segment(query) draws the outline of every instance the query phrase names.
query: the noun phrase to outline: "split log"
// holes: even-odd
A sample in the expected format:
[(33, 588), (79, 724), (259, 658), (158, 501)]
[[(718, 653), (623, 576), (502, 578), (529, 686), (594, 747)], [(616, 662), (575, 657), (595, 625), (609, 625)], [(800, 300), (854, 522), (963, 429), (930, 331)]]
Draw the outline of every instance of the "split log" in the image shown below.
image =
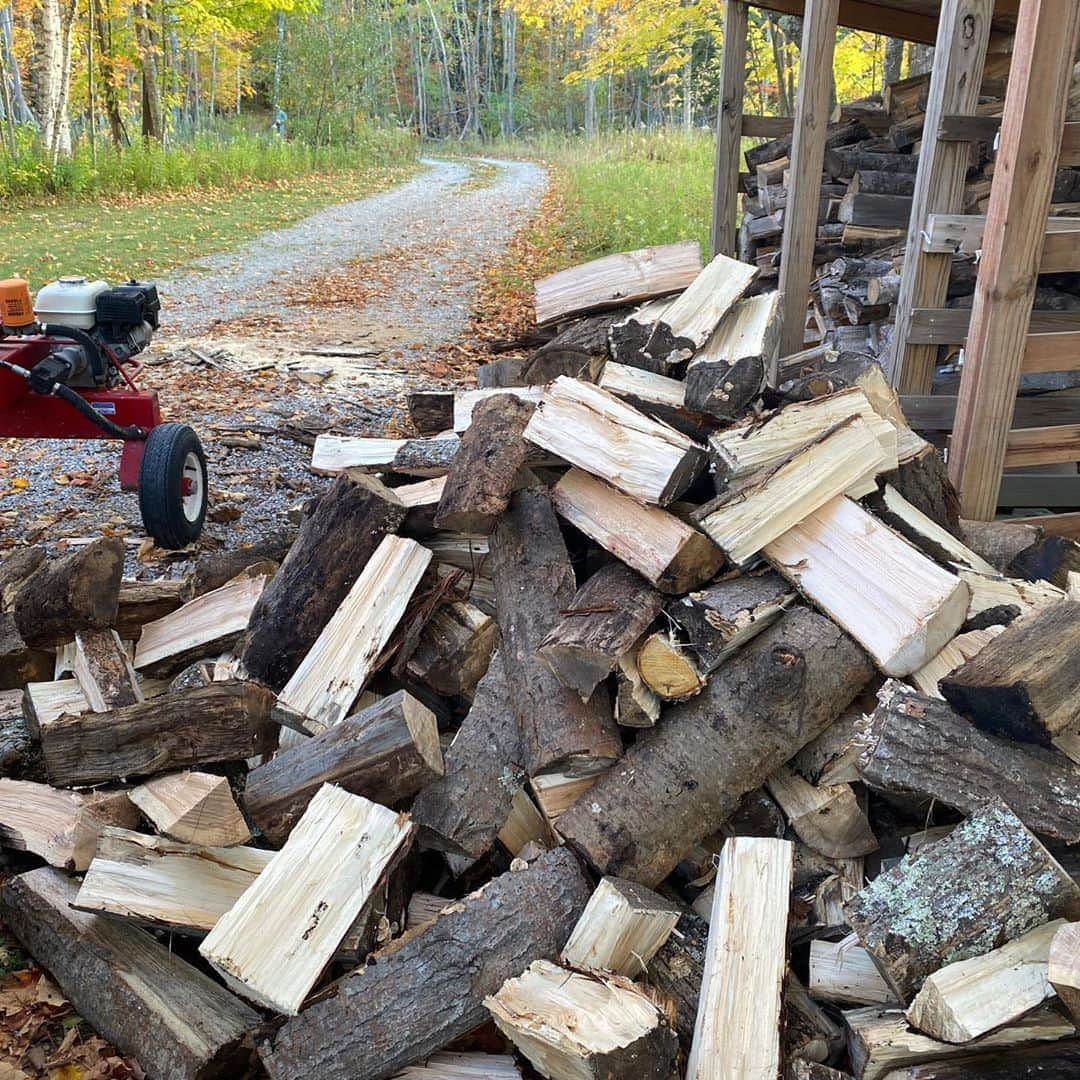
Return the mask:
[(454, 417), (453, 430), (459, 434), (463, 433), (471, 426), (474, 409), (482, 402), (491, 397), (511, 395), (524, 403), (536, 405), (544, 395), (544, 387), (526, 386), (526, 387), (491, 389), (473, 389), (456, 391), (454, 395)]
[(911, 999), (929, 975), (945, 965), (985, 953), (1039, 925), (1058, 917), (1075, 918), (1080, 914), (1080, 889), (1011, 810), (1001, 804), (989, 804), (940, 840), (903, 859), (898, 866), (880, 875), (844, 906), (848, 922), (902, 1002)]
[(689, 1056), (695, 1027), (701, 986), (703, 979), (709, 932), (708, 923), (689, 909), (684, 909), (674, 931), (650, 962), (646, 980), (651, 992), (664, 1007), (677, 1033), (683, 1059)]
[(460, 441), (454, 433), (416, 439), (379, 438), (322, 434), (317, 437), (309, 466), (316, 475), (334, 475), (347, 470), (362, 472), (395, 472), (413, 476), (430, 477), (444, 475), (450, 467), (459, 449)]
[(715, 421), (703, 414), (688, 409), (685, 404), (686, 384), (682, 381), (609, 360), (605, 365), (597, 385), (623, 399), (648, 416), (667, 424), (695, 439), (701, 438), (704, 431), (715, 426)]
[(818, 1062), (837, 1059), (842, 1052), (844, 1043), (842, 1031), (819, 1004), (814, 1001), (797, 977), (789, 971), (783, 983), (784, 1016), (782, 1046), (782, 1057), (786, 1060), (803, 1059)]
[(487, 669), (498, 640), (498, 626), (491, 616), (467, 601), (459, 600), (439, 605), (424, 625), (414, 649), (405, 663), (403, 676), (419, 682), (439, 695), (471, 698), (479, 681)]
[(774, 467), (768, 467), (731, 485), (726, 491), (694, 512), (692, 518), (736, 565), (746, 565), (759, 551), (776, 541), (849, 490), (859, 489), (888, 464), (872, 429), (855, 416)]
[(911, 197), (914, 193), (915, 175), (905, 172), (901, 173), (877, 170), (860, 170), (854, 174), (848, 184), (848, 192), (852, 194), (887, 195)]
[(552, 828), (557, 826), (562, 814), (598, 782), (598, 778), (605, 773), (586, 776), (577, 776), (567, 773), (550, 772), (530, 778), (529, 783), (537, 802)]
[(113, 629), (76, 632), (73, 671), (92, 712), (102, 712), (144, 701), (145, 697), (138, 681), (134, 668), (118, 634)]
[[(249, 545), (235, 549), (204, 554), (199, 557), (191, 574), (185, 583), (182, 597), (186, 601), (222, 587), (243, 574), (247, 576), (258, 576), (248, 572), (255, 568), (262, 569), (265, 563), (280, 564), (287, 554), (294, 538), (293, 532), (280, 531)], [(268, 578), (273, 573), (265, 573)]]
[(948, 805), (966, 814), (974, 813), (989, 800), (1005, 792), (1013, 811), (1031, 831), (1070, 843), (1080, 842), (1080, 770), (1055, 753), (1034, 751), (986, 734), (955, 713), (944, 701), (926, 697), (890, 680), (879, 693), (879, 705), (857, 741), (860, 751), (858, 766), (861, 777), (870, 787), (892, 793), (914, 795)]
[(1061, 588), (1067, 588), (1070, 573), (1080, 572), (1080, 544), (1070, 538), (1059, 536), (1047, 536), (1023, 550), (1012, 560), (1007, 569), (1008, 574), (1031, 581), (1047, 580)]
[(609, 331), (609, 346), (612, 358), (620, 364), (665, 376), (670, 374), (677, 366), (666, 358), (654, 359), (644, 351), (656, 324), (672, 302), (670, 296), (648, 302), (627, 316), (613, 323)]
[(140, 928), (71, 909), (78, 885), (59, 871), (45, 867), (11, 879), (4, 885), (2, 898), (5, 922), (36, 961), (52, 975), (75, 1010), (101, 1035), (137, 1061), (147, 1075), (189, 1080), (216, 1075), (240, 1075), (250, 1053), (241, 1046), (247, 1034), (261, 1021), (257, 1013)]
[(664, 631), (658, 631), (644, 639), (635, 654), (634, 661), (637, 672), (645, 687), (663, 701), (682, 701), (699, 693), (706, 684), (706, 680), (698, 670), (692, 656), (672, 635)]
[(590, 886), (572, 854), (562, 848), (540, 856), (527, 870), (503, 874), (472, 895), (446, 909), (433, 923), (401, 938), (376, 955), (375, 962), (340, 981), (333, 994), (314, 1003), (259, 1045), (260, 1057), (272, 1080), (317, 1073), (322, 1080), (346, 1080), (358, 1076), (384, 1080), (408, 1063), (415, 1062), (483, 1023), (488, 1017), (482, 1001), (537, 958), (552, 958), (561, 948), (589, 898)]
[(985, 731), (1000, 732), (1018, 740), (1048, 745), (1055, 736), (1068, 733), (1077, 727), (1076, 701), (1080, 691), (1080, 602), (1062, 599), (1012, 623), (970, 661), (939, 683), (944, 697)]
[(928, 977), (907, 1011), (908, 1022), (924, 1034), (943, 1042), (966, 1044), (993, 1030), (1015, 1021), (1054, 995), (1054, 990), (1048, 981), (1048, 965), (1051, 943), (1057, 930), (1067, 923), (1059, 919), (1035, 928), (990, 952), (946, 965)]
[(702, 268), (700, 250), (696, 240), (677, 243), (611, 255), (542, 278), (535, 283), (535, 308), (537, 325), (541, 326), (577, 315), (639, 302), (685, 289), (697, 278)]
[(725, 578), (706, 588), (671, 602), (666, 609), (667, 615), (678, 628), (689, 652), (695, 659), (698, 670), (707, 675), (714, 671), (744, 645), (773, 624), (794, 601), (797, 596), (780, 576), (771, 571), (766, 573), (744, 574)]
[(742, 1080), (750, 1076), (772, 1077), (779, 1074), (781, 1062), (781, 989), (787, 967), (788, 910), (794, 865), (794, 847), (789, 842), (775, 839), (740, 837), (727, 840), (721, 852), (697, 1021), (686, 1073), (687, 1080)]
[(688, 407), (727, 422), (740, 418), (750, 404), (762, 391), (779, 347), (781, 326), (779, 293), (773, 292), (741, 301), (722, 319), (708, 339), (700, 344), (687, 368), (685, 402)]
[(798, 402), (766, 415), (763, 419), (745, 421), (710, 436), (710, 457), (717, 479), (718, 489), (766, 468), (776, 466), (825, 435), (839, 424), (856, 417), (873, 430), (889, 468), (896, 469), (898, 462), (898, 436), (896, 426), (878, 414), (865, 392), (860, 387), (853, 387), (807, 402)]
[(849, 499), (841, 496), (826, 504), (764, 549), (763, 554), (775, 568), (849, 632), (870, 654), (885, 673), (901, 677), (924, 666), (959, 629), (967, 613), (970, 591), (963, 581), (939, 567)]
[(505, 668), (497, 652), (478, 687), (470, 710), (445, 754), (444, 775), (422, 789), (412, 807), (413, 819), (420, 828), (420, 843), (448, 853), (467, 867), (489, 851), (510, 815), (513, 800), (524, 779), (522, 736), (510, 705)]
[(461, 439), (461, 445), (450, 467), (435, 518), (436, 528), (487, 535), (491, 532), (507, 506), (519, 471), (524, 466), (528, 448), (522, 435), (535, 409), (534, 405), (507, 394), (487, 398), (474, 409), (472, 422)]
[(616, 396), (589, 384), (561, 377), (548, 387), (525, 431), (526, 440), (609, 482), (627, 495), (653, 505), (665, 505), (677, 499), (693, 482), (705, 466), (705, 451), (688, 437), (643, 415)]
[(603, 971), (633, 979), (648, 971), (651, 959), (667, 940), (679, 919), (682, 908), (638, 884), (613, 877), (604, 877), (599, 883), (561, 954), (562, 963), (583, 971)]
[(187, 844), (120, 829), (105, 829), (78, 893), (71, 905), (78, 910), (128, 918), (145, 925), (179, 932), (208, 932), (233, 906), (270, 862), (274, 852), (240, 846), (225, 848)]
[(256, 684), (233, 681), (159, 696), (145, 702), (100, 714), (65, 715), (41, 730), (42, 750), (51, 784), (66, 786), (92, 785), (122, 777), (140, 776), (199, 764), (243, 759), (271, 750), (275, 733), (269, 719), (274, 696)]
[(608, 355), (608, 333), (613, 323), (622, 316), (615, 312), (590, 317), (570, 323), (554, 338), (540, 347), (523, 366), (523, 384), (545, 384), (563, 375), (595, 383)]
[(912, 213), (912, 198), (908, 196), (880, 193), (854, 192), (846, 195), (841, 201), (838, 214), (841, 223), (877, 228), (906, 229)]
[(386, 535), (340, 605), (279, 694), (279, 705), (326, 729), (336, 724), (347, 714), (373, 673), (433, 555), (413, 540)]
[(1080, 1019), (1080, 923), (1068, 923), (1058, 928), (1051, 943), (1048, 959), (1048, 968), (1047, 977), (1058, 997), (1068, 1010), (1074, 1021)]
[(382, 699), (291, 749), (281, 751), (249, 773), (243, 798), (246, 811), (271, 844), (281, 847), (323, 784), (334, 784), (346, 791), (388, 806), (398, 806), (444, 773), (435, 714), (403, 690)]
[(524, 849), (533, 848), (538, 852), (556, 847), (558, 840), (543, 814), (524, 788), (519, 787), (511, 800), (510, 811), (497, 836), (498, 841), (512, 857), (517, 858)]
[(570, 469), (551, 491), (552, 504), (563, 518), (603, 548), (635, 570), (661, 591), (677, 595), (704, 584), (716, 574), (723, 562), (723, 554), (706, 536), (677, 517), (658, 508), (645, 506), (579, 469)]
[(249, 675), (276, 690), (281, 690), (344, 600), (385, 535), (395, 532), (405, 519), (406, 508), (391, 490), (372, 478), (349, 472), (337, 478), (302, 524), (298, 536), (274, 578), (267, 585), (253, 611), (239, 655)]
[(556, 1080), (669, 1080), (677, 1052), (677, 1040), (657, 1006), (629, 980), (617, 977), (609, 979), (571, 972), (544, 960), (536, 960), (517, 978), (510, 979), (484, 1003), (499, 1029), (543, 1076)]
[[(861, 1080), (912, 1080), (923, 1070), (914, 1068), (922, 1063), (939, 1063), (943, 1065), (955, 1060), (959, 1068), (966, 1059), (980, 1053), (993, 1051), (995, 1061), (1004, 1049), (1055, 1041), (1075, 1035), (1075, 1027), (1047, 1005), (1016, 1024), (962, 1046), (943, 1043), (920, 1034), (910, 1029), (902, 1010), (871, 1007), (844, 1012), (844, 1020), (848, 1035), (848, 1045), (854, 1073)], [(984, 1080), (986, 1074), (978, 1071), (963, 1080)], [(943, 1074), (931, 1070), (928, 1080)], [(1000, 1080), (1015, 1080), (1015, 1076), (1006, 1075)]]
[(500, 655), (505, 670), (511, 707), (522, 734), (525, 763), (530, 776), (566, 763), (583, 773), (600, 771), (621, 755), (621, 743), (608, 694), (601, 690), (584, 703), (575, 691), (563, 685), (535, 653), (563, 610), (572, 607), (576, 589), (574, 575), (549, 494), (536, 488), (517, 492), (491, 539), (491, 564), (502, 645)]
[(564, 686), (576, 691), (587, 702), (597, 685), (610, 674), (622, 656), (629, 651), (657, 616), (663, 603), (663, 596), (651, 588), (643, 578), (622, 563), (611, 563), (597, 571), (573, 596), (539, 646), (538, 654)]
[(644, 684), (637, 666), (635, 653), (631, 651), (620, 658), (616, 675), (616, 685), (615, 718), (620, 727), (645, 728), (654, 726), (659, 718), (661, 707), (660, 699)]
[(896, 996), (882, 977), (869, 954), (860, 946), (856, 935), (852, 934), (836, 943), (816, 938), (810, 942), (809, 967), (809, 991), (815, 999), (847, 1004), (870, 1005), (898, 1005)]
[(92, 542), (68, 555), (44, 563), (20, 585), (10, 606), (20, 633), (29, 646), (55, 646), (71, 640), (75, 632), (85, 629), (104, 629), (112, 626), (116, 621), (124, 554), (123, 540), (116, 538), (103, 538)]
[(50, 678), (54, 668), (54, 657), (52, 652), (44, 649), (31, 648), (24, 640), (18, 629), (14, 616), (7, 612), (0, 612), (0, 690), (17, 689), (31, 682)]
[[(46, 784), (0, 777), (0, 844), (9, 849), (31, 852), (57, 868), (82, 872), (90, 864), (100, 835), (110, 820), (134, 826), (137, 816), (129, 803), (125, 813), (93, 795), (56, 789)], [(120, 792), (123, 805), (127, 803), (127, 796)]]
[(412, 1065), (396, 1075), (395, 1080), (521, 1080), (522, 1074), (513, 1057), (486, 1053), (466, 1053), (445, 1052), (433, 1055), (424, 1065)]
[(187, 771), (154, 778), (134, 788), (130, 793), (130, 799), (162, 835), (177, 841), (209, 847), (228, 847), (247, 843), (251, 838), (251, 832), (236, 803), (227, 777), (195, 771)]
[(454, 408), (454, 396), (452, 391), (413, 391), (406, 394), (406, 403), (410, 419), (417, 433), (422, 436), (435, 435), (453, 428)]
[(675, 867), (683, 853), (735, 812), (740, 800), (831, 723), (872, 675), (868, 658), (829, 621), (805, 609), (794, 609), (722, 667), (699, 696), (669, 709), (662, 725), (642, 735), (619, 764), (598, 781), (559, 821), (559, 833), (586, 855), (597, 870), (654, 886)]
[(406, 816), (327, 784), (315, 795), (283, 847), (201, 943), (200, 952), (231, 987), (265, 1007), (294, 1016), (354, 922), (372, 891), (408, 846), (414, 828)]
[(879, 495), (872, 498), (869, 503), (879, 517), (894, 528), (929, 557), (948, 567), (960, 566), (978, 573), (993, 575), (997, 573), (995, 567), (960, 541), (948, 530), (944, 528), (901, 495), (891, 484), (885, 484)]
[(158, 579), (144, 582), (121, 580), (116, 620), (114, 625), (122, 640), (137, 640), (144, 625), (157, 620), (177, 609), (184, 600), (185, 581), (177, 579)]
[(267, 579), (260, 576), (255, 578), (242, 578), (196, 598), (170, 614), (144, 627), (136, 647), (134, 662), (136, 669), (152, 674), (173, 673), (195, 660), (229, 650), (246, 629), (263, 592)]
[(853, 858), (870, 853), (878, 848), (878, 841), (850, 785), (844, 784), (816, 787), (783, 765), (768, 780), (766, 786), (770, 794), (782, 809), (796, 835), (810, 847), (829, 858)]

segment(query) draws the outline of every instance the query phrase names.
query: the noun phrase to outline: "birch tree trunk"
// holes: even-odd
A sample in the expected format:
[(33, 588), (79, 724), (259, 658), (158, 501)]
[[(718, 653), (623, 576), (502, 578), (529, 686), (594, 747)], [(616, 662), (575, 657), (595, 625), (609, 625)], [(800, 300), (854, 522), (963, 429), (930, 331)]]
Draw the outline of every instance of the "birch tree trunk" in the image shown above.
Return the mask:
[(37, 129), (38, 123), (25, 99), (21, 77), (13, 46), (13, 24), (12, 9), (10, 5), (0, 6), (0, 50), (3, 62), (0, 66), (10, 100), (10, 119), (17, 124), (29, 124)]
[(42, 0), (40, 5), (42, 34), (40, 52), (42, 132), (43, 140), (50, 158), (54, 161), (62, 154), (69, 155), (71, 151), (71, 136), (67, 105), (70, 82), (71, 46), (74, 5), (62, 5), (60, 0)]

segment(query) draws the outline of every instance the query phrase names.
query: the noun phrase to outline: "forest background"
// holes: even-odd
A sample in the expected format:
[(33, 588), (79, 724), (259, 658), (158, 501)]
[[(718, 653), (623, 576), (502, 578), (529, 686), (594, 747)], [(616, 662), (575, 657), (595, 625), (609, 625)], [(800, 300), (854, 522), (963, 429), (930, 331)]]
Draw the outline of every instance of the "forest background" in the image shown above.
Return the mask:
[[(527, 156), (548, 164), (559, 195), (564, 260), (706, 233), (725, 0), (9, 0), (0, 2), (0, 276), (13, 271), (40, 277), (63, 271), (157, 273), (197, 253), (227, 247), (249, 234), (293, 221), (319, 207), (386, 187), (415, 171), (419, 152)], [(750, 8), (746, 111), (768, 116), (792, 114), (800, 60), (801, 19)], [(847, 29), (838, 32), (833, 97), (841, 103), (877, 93), (890, 81), (928, 68), (932, 49)], [(156, 215), (153, 233), (139, 226), (152, 206)]]

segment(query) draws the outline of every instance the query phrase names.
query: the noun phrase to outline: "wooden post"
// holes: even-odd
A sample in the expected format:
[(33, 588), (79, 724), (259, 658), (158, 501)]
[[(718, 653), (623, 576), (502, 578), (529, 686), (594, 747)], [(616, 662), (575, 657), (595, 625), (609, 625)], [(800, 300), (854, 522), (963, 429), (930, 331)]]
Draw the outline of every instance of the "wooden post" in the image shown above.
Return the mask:
[(970, 157), (970, 142), (943, 142), (936, 138), (944, 115), (974, 115), (978, 103), (994, 5), (992, 0), (943, 0), (924, 126), (925, 136), (920, 154), (896, 314), (893, 383), (908, 393), (931, 393), (937, 345), (908, 345), (909, 319), (915, 308), (940, 308), (944, 307), (953, 255), (923, 252), (923, 234), (929, 213), (956, 213), (962, 210), (966, 174)]
[(746, 58), (748, 17), (746, 3), (742, 0), (726, 0), (723, 28), (722, 85), (716, 125), (716, 149), (713, 188), (713, 214), (710, 241), (712, 257), (720, 254), (736, 257), (736, 226)]
[(984, 251), (976, 288), (949, 461), (949, 476), (961, 494), (961, 517), (990, 521), (996, 510), (1008, 435), (1020, 376), (1059, 153), (1080, 14), (1080, 6), (1070, 0), (1025, 0), (1020, 10), (984, 242)]
[(812, 273), (826, 135), (830, 112), (831, 79), (839, 5), (839, 0), (807, 0), (804, 13), (799, 86), (797, 98), (787, 203), (784, 221), (783, 252), (777, 289), (783, 294), (784, 321), (779, 355), (787, 356), (803, 350), (807, 304)]

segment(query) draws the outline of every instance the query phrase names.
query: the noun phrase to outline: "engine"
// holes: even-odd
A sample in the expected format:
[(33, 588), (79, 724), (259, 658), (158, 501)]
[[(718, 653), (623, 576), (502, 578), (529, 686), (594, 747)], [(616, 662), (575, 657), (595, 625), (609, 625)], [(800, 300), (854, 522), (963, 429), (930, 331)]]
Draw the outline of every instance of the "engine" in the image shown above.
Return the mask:
[(62, 340), (32, 371), (31, 385), (40, 390), (57, 382), (76, 388), (111, 387), (121, 380), (118, 366), (146, 349), (159, 325), (160, 303), (155, 283), (132, 282), (112, 288), (104, 281), (89, 281), (82, 277), (66, 277), (41, 288), (31, 308), (27, 283), (19, 279), (0, 282), (0, 334), (40, 334)]

